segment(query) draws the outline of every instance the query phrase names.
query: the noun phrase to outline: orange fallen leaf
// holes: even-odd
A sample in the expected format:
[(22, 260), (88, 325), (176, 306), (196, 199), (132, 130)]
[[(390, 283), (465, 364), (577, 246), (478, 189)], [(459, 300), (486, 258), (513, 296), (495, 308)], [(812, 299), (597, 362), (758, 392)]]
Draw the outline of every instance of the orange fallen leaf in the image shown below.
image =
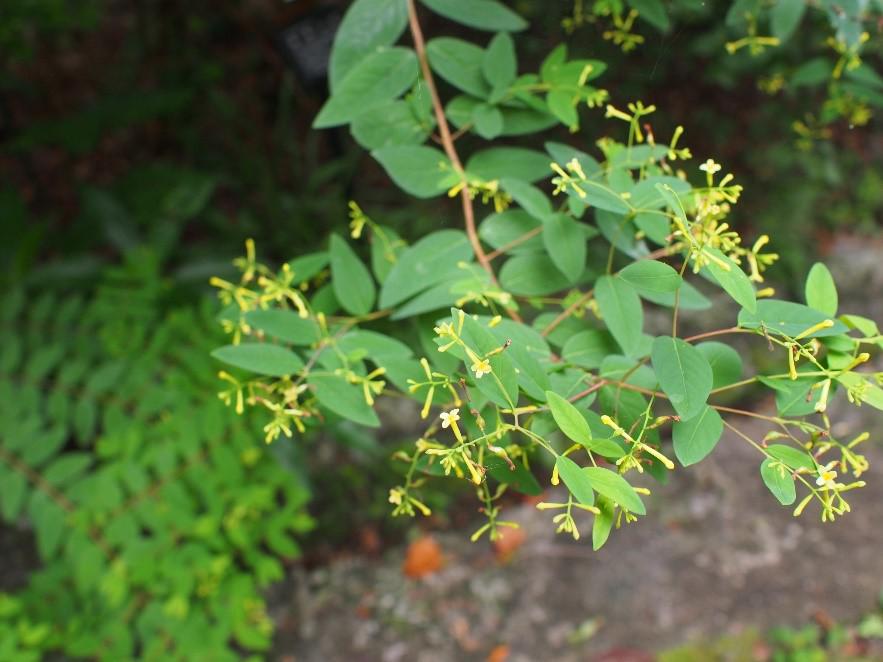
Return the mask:
[(504, 644), (499, 644), (491, 650), (487, 658), (487, 662), (504, 662), (508, 659), (509, 653), (509, 647)]
[(500, 537), (493, 542), (494, 547), (498, 560), (502, 562), (509, 560), (514, 553), (524, 542), (526, 538), (525, 532), (520, 528), (500, 527)]
[(402, 569), (405, 575), (411, 578), (420, 578), (438, 571), (445, 564), (440, 546), (431, 536), (424, 536), (412, 542), (408, 547)]

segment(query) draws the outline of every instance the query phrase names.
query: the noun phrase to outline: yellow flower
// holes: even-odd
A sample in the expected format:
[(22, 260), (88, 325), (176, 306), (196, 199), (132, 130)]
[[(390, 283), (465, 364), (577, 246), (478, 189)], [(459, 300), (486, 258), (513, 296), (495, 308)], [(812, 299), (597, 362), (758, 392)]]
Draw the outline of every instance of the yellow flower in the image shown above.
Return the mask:
[(443, 322), (438, 327), (434, 327), (434, 331), (438, 336), (443, 337), (454, 336), (454, 330), (453, 326), (451, 322)]
[(448, 412), (443, 412), (439, 415), (442, 420), (442, 427), (447, 428), (454, 424), (460, 420), (459, 413), (459, 408), (455, 408)]
[(476, 379), (480, 379), (483, 375), (488, 374), (492, 372), (490, 364), (487, 359), (478, 359), (472, 364), (471, 368), (475, 374)]
[(816, 484), (821, 487), (831, 488), (835, 487), (835, 480), (837, 476), (837, 472), (833, 470), (833, 467), (837, 465), (837, 461), (833, 461), (819, 468), (819, 475), (816, 481)]

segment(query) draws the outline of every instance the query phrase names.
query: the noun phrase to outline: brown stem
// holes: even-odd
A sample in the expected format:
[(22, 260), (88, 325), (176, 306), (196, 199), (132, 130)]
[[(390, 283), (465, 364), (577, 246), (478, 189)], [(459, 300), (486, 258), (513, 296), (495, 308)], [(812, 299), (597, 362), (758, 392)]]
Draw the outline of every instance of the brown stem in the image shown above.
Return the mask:
[(503, 254), (515, 247), (527, 241), (542, 232), (543, 226), (537, 226), (537, 227), (525, 233), (519, 237), (491, 252), (487, 254), (488, 261), (490, 261)]
[[(407, 0), (409, 23), (415, 49), (426, 86), (429, 92), (436, 119), (443, 148), (454, 168), (462, 177), (464, 169), (454, 146), (452, 137), (449, 127), (427, 58), (424, 38), (417, 16), (414, 0)], [(496, 277), (477, 236), (472, 200), (467, 187), (463, 187), (460, 192), (467, 235), (477, 259), (481, 265), (490, 276), (493, 283), (497, 284)]]
[(702, 333), (692, 336), (684, 338), (685, 341), (690, 342), (710, 337), (735, 333), (755, 333), (752, 331), (735, 327), (728, 327), (730, 328), (720, 329)]
[[(454, 145), (454, 138), (451, 133), (429, 64), (426, 52), (425, 42), (416, 11), (414, 0), (407, 0), (409, 23), (415, 49), (426, 86), (429, 92), (443, 148), (454, 169), (463, 177), (464, 170)], [(460, 193), (466, 232), (476, 258), (484, 270), (488, 273), (491, 282), (495, 287), (499, 285), (489, 259), (480, 243), (476, 228), (473, 202), (467, 186), (463, 186)], [(516, 311), (507, 309), (508, 315), (514, 320), (521, 322), (522, 318)]]
[(555, 318), (541, 331), (541, 335), (545, 337), (549, 335), (555, 328), (567, 319), (579, 308), (590, 300), (594, 293), (594, 287), (585, 293), (570, 305)]

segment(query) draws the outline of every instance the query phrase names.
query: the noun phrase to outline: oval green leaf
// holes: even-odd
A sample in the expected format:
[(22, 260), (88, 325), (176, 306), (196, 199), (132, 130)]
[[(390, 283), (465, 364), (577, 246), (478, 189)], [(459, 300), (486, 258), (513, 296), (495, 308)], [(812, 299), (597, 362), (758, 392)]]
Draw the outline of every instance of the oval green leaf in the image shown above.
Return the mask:
[(417, 78), (418, 65), (415, 53), (409, 48), (395, 47), (371, 53), (355, 66), (341, 81), (330, 98), (326, 101), (313, 123), (313, 128), (326, 128), (348, 123), (363, 113), (385, 104), (394, 99), (411, 87)]
[(825, 315), (832, 317), (836, 314), (838, 306), (838, 295), (832, 275), (825, 265), (821, 263), (815, 263), (808, 273), (805, 286), (805, 293), (807, 305)]
[(564, 434), (573, 441), (582, 444), (586, 444), (592, 436), (588, 423), (575, 406), (555, 392), (547, 391), (545, 394), (555, 422)]
[(587, 467), (582, 470), (588, 477), (594, 490), (600, 494), (611, 499), (626, 509), (638, 515), (646, 515), (645, 506), (634, 489), (622, 476), (608, 469), (599, 467)]
[(562, 455), (556, 458), (556, 466), (559, 475), (570, 492), (580, 503), (590, 506), (594, 504), (594, 496), (593, 487), (585, 468), (580, 467), (570, 459)]
[(392, 145), (372, 151), (372, 155), (384, 168), (392, 180), (406, 192), (419, 198), (427, 198), (436, 196), (448, 190), (460, 181), (460, 177), (454, 170), (448, 158), (439, 150), (421, 145)]
[(673, 442), (675, 454), (682, 465), (687, 466), (694, 464), (702, 460), (714, 449), (721, 437), (723, 430), (723, 421), (716, 410), (706, 405), (700, 414), (687, 421), (673, 423)]
[(598, 278), (595, 287), (595, 296), (603, 318), (608, 328), (626, 355), (633, 355), (639, 350), (643, 329), (643, 311), (640, 300), (633, 287), (621, 279), (605, 275)]
[(683, 421), (687, 421), (702, 412), (712, 387), (713, 377), (711, 368), (703, 354), (690, 344), (678, 338), (664, 336), (655, 338), (651, 350), (651, 361), (662, 389), (670, 400), (673, 407)]
[(796, 499), (796, 490), (794, 480), (790, 471), (779, 462), (768, 458), (763, 461), (760, 467), (761, 476), (765, 485), (778, 501), (783, 505), (792, 505)]
[(373, 279), (369, 270), (359, 258), (345, 240), (335, 233), (330, 236), (330, 254), (332, 281), (335, 296), (345, 310), (354, 315), (364, 315), (372, 310), (376, 296), (376, 290)]
[(683, 282), (681, 276), (670, 266), (662, 262), (654, 260), (639, 260), (628, 265), (619, 272), (618, 276), (630, 284), (640, 293), (644, 291), (661, 293), (666, 292), (673, 292), (679, 289)]
[(304, 367), (304, 363), (297, 354), (288, 349), (276, 345), (260, 343), (242, 343), (238, 345), (229, 345), (218, 348), (211, 352), (211, 356), (232, 366), (261, 375), (280, 377), (295, 374)]

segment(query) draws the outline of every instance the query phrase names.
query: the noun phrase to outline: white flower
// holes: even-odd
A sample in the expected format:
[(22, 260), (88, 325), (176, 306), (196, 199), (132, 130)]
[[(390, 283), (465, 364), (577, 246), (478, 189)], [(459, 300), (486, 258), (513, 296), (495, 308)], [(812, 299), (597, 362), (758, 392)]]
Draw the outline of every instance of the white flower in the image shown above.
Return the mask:
[(472, 365), (471, 368), (475, 374), (476, 379), (480, 379), (483, 375), (492, 373), (492, 370), (489, 361), (486, 359), (476, 359)]
[(711, 175), (715, 174), (721, 170), (722, 166), (714, 161), (713, 159), (709, 158), (706, 162), (699, 166), (699, 169)]
[(838, 474), (832, 468), (837, 465), (837, 461), (833, 461), (819, 468), (819, 475), (816, 481), (816, 484), (821, 487), (832, 488), (835, 486), (835, 480)]
[(443, 412), (439, 415), (442, 420), (442, 427), (447, 428), (454, 424), (460, 420), (459, 413), (459, 408), (455, 408), (448, 412)]

